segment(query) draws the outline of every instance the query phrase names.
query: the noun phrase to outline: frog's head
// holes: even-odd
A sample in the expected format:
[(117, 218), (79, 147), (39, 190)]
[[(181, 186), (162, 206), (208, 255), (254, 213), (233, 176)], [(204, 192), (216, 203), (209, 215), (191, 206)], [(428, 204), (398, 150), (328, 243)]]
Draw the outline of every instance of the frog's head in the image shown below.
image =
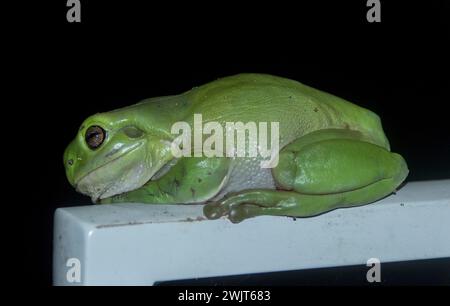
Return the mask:
[[(170, 149), (170, 142), (157, 136), (144, 125), (140, 124), (137, 119), (130, 119), (118, 112), (116, 113), (102, 113), (91, 116), (82, 123), (77, 135), (64, 152), (64, 163), (68, 180), (78, 191), (91, 197), (94, 201), (139, 188), (148, 181), (165, 164), (173, 158)], [(133, 118), (135, 116), (127, 116)]]

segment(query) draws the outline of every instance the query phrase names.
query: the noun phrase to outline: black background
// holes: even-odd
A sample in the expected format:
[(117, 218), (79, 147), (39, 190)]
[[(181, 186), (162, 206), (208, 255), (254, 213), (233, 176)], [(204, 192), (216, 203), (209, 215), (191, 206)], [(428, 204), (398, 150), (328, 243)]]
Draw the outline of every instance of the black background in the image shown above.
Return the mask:
[(276, 1), (271, 3), (216, 1), (182, 4), (177, 1), (165, 1), (160, 4), (81, 0), (81, 23), (67, 23), (66, 18), (66, 1), (39, 4), (29, 8), (11, 27), (26, 21), (28, 25), (12, 37), (19, 48), (10, 61), (19, 68), (10, 76), (21, 84), (12, 103), (20, 108), (27, 148), (22, 160), (29, 177), (24, 181), (20, 171), (16, 186), (29, 186), (27, 190), (34, 199), (27, 208), (23, 239), (28, 258), (33, 258), (32, 283), (51, 285), (51, 257), (53, 212), (58, 207), (89, 204), (89, 199), (75, 192), (65, 178), (62, 156), (65, 147), (74, 137), (81, 122), (90, 114), (129, 105), (147, 97), (176, 94), (220, 77), (243, 72), (269, 73), (293, 79), (344, 98), (379, 113), (393, 150), (404, 156), (410, 168), (408, 181), (450, 178), (449, 95), (449, 8), (448, 1), (381, 1), (381, 23), (368, 23), (366, 19), (366, 1), (315, 1), (295, 3)]

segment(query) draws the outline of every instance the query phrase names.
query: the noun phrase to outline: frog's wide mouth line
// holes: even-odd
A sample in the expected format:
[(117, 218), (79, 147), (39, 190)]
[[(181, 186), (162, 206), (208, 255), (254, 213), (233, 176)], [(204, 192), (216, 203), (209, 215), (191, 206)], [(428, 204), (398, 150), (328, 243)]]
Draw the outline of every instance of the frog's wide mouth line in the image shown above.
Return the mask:
[(74, 184), (74, 187), (78, 190), (78, 184), (92, 174), (102, 169), (107, 166), (108, 166), (124, 157), (132, 152), (136, 151), (142, 144), (143, 143), (138, 143), (134, 145), (129, 147), (127, 151), (111, 160), (101, 165), (96, 168), (89, 171), (84, 175), (77, 180)]

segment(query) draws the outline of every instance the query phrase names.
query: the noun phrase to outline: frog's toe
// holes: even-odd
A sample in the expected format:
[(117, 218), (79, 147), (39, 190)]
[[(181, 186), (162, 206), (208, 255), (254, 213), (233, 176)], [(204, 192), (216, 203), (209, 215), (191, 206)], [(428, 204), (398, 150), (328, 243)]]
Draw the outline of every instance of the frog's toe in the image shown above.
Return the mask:
[(248, 204), (243, 204), (232, 208), (229, 213), (228, 216), (229, 220), (233, 223), (239, 223), (246, 219), (254, 217), (260, 215), (262, 208), (256, 205)]
[(207, 217), (209, 219), (217, 219), (225, 215), (226, 213), (223, 209), (223, 208), (219, 203), (213, 202), (214, 203), (210, 203), (206, 204), (203, 208), (203, 212), (206, 218)]

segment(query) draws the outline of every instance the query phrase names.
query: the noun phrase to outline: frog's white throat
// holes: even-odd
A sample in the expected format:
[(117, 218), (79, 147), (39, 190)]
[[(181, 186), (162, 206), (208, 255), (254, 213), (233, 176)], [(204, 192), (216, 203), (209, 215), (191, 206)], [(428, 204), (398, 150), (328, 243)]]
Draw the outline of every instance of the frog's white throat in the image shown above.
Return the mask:
[(177, 163), (176, 159), (171, 160), (165, 164), (164, 163), (158, 164), (153, 167), (149, 167), (145, 161), (140, 161), (129, 165), (123, 169), (118, 170), (113, 167), (113, 163), (119, 162), (119, 159), (112, 161), (97, 169), (91, 172), (80, 180), (76, 185), (77, 191), (91, 197), (92, 202), (96, 203), (99, 199), (103, 199), (127, 192), (135, 190), (141, 187), (150, 180), (158, 179), (163, 176)]
[(151, 176), (144, 162), (140, 162), (133, 165), (123, 171), (120, 171), (119, 177), (106, 175), (112, 170), (104, 168), (91, 172), (79, 181), (76, 186), (77, 191), (89, 196), (90, 196), (94, 203), (101, 199), (107, 198), (119, 194), (137, 189), (144, 185), (149, 180)]

